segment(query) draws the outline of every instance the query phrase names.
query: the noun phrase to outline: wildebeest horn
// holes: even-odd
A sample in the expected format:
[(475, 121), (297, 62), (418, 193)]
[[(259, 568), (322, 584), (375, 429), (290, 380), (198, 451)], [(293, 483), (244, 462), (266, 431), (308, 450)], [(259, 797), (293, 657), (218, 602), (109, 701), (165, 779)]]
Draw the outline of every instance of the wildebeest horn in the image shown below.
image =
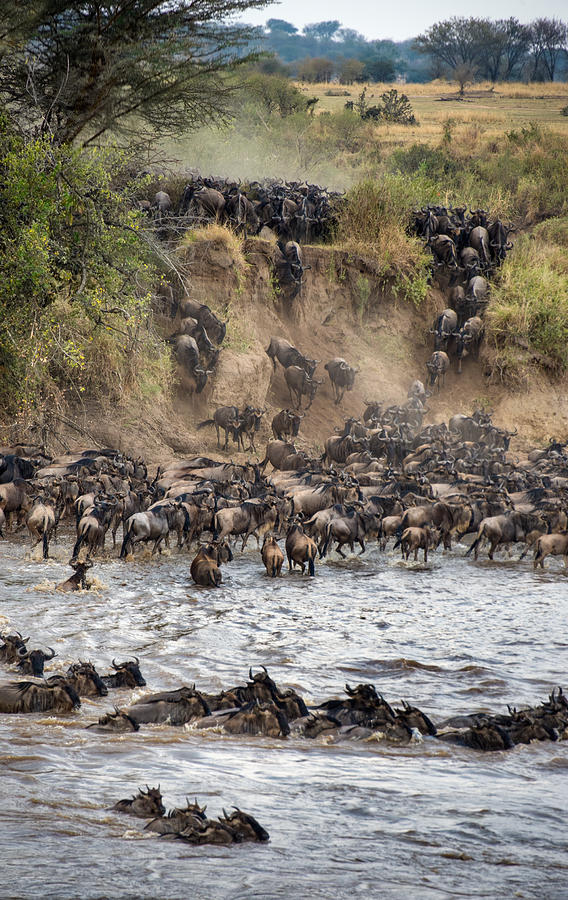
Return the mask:
[(112, 661), (112, 667), (116, 670), (117, 670), (121, 667), (117, 664), (116, 663), (114, 659)]
[(136, 664), (139, 665), (139, 658), (136, 656), (133, 657), (133, 658)]
[(17, 652), (18, 656), (22, 659), (24, 659), (29, 655), (26, 647), (19, 647), (17, 648)]
[(250, 680), (253, 680), (252, 667), (249, 667), (249, 676)]
[(222, 808), (224, 817), (227, 821), (229, 819), (228, 815), (225, 809), (226, 808)]
[(55, 650), (53, 648), (49, 647), (47, 648), (51, 653), (50, 657), (44, 654), (46, 660), (49, 660), (54, 658), (56, 654)]

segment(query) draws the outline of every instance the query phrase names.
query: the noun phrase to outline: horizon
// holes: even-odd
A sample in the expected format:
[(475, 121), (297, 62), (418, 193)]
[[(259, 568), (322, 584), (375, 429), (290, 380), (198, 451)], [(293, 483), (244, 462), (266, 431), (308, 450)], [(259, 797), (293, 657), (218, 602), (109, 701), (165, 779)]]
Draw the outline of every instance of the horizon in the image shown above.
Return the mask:
[[(454, 17), (471, 17), (471, 5), (460, 0), (456, 3), (449, 0), (441, 0), (437, 5), (437, 13), (434, 17), (426, 6), (416, 0), (411, 0), (403, 6), (370, 7), (368, 0), (352, 0), (347, 10), (344, 3), (337, 0), (314, 0), (308, 4), (299, 0), (284, 0), (274, 3), (262, 10), (250, 10), (246, 12), (246, 24), (264, 27), (270, 18), (279, 18), (291, 23), (301, 32), (306, 25), (317, 22), (338, 19), (341, 23), (341, 27), (356, 30), (368, 40), (392, 40), (396, 42), (411, 40), (436, 23)], [(494, 20), (515, 17), (524, 25), (538, 18), (557, 18), (566, 21), (566, 5), (558, 0), (542, 0), (537, 11), (532, 3), (527, 0), (478, 0), (475, 6), (475, 16)], [(350, 19), (345, 21), (346, 10)], [(408, 24), (411, 18), (413, 25)]]

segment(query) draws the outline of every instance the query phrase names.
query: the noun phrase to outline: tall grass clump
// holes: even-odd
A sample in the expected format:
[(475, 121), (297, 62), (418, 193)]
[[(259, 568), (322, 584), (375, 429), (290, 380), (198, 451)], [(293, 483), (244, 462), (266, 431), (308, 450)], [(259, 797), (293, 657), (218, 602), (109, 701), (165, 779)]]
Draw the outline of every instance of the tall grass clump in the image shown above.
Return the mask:
[(392, 278), (396, 291), (418, 303), (426, 293), (426, 270), (430, 260), (421, 242), (409, 233), (413, 208), (424, 203), (431, 192), (433, 186), (426, 180), (388, 174), (374, 180), (368, 179), (359, 183), (347, 193), (347, 201), (340, 211), (336, 234), (336, 241), (345, 249), (372, 261), (373, 267), (379, 276)]
[(492, 291), (491, 301), (486, 314), (486, 335), (496, 354), (497, 368), (503, 369), (501, 357), (506, 360), (506, 375), (513, 381), (518, 380), (525, 374), (528, 366), (541, 366), (557, 376), (568, 369), (568, 272), (565, 263), (565, 254), (559, 254), (557, 245), (539, 235), (531, 237), (526, 234), (517, 240), (514, 251), (504, 262)]

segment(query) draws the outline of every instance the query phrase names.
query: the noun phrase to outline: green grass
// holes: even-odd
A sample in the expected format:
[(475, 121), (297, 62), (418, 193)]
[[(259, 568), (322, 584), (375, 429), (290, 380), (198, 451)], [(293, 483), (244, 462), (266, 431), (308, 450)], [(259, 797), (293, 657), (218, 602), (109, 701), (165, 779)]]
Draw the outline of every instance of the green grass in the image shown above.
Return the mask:
[(486, 314), (486, 336), (494, 350), (496, 369), (505, 370), (511, 380), (520, 380), (530, 365), (541, 366), (553, 374), (560, 374), (568, 369), (568, 268), (565, 251), (559, 252), (559, 246), (541, 233), (533, 235), (523, 235), (517, 241), (514, 249), (500, 271), (492, 292), (491, 301)]

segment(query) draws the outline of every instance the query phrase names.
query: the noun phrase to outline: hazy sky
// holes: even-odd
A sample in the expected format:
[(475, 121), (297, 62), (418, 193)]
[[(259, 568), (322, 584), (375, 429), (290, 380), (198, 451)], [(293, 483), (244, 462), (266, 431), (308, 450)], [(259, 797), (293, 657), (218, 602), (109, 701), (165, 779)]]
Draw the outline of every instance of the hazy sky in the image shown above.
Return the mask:
[(355, 29), (369, 39), (386, 39), (401, 40), (415, 36), (436, 22), (455, 16), (472, 16), (496, 19), (516, 16), (522, 23), (541, 17), (568, 19), (568, 9), (565, 0), (478, 0), (472, 3), (464, 0), (439, 0), (435, 3), (429, 3), (424, 0), (410, 0), (380, 3), (375, 0), (283, 0), (260, 11), (249, 11), (242, 19), (256, 25), (262, 25), (270, 18), (281, 18), (292, 23), (301, 30), (307, 24), (324, 20), (338, 19), (346, 27)]

